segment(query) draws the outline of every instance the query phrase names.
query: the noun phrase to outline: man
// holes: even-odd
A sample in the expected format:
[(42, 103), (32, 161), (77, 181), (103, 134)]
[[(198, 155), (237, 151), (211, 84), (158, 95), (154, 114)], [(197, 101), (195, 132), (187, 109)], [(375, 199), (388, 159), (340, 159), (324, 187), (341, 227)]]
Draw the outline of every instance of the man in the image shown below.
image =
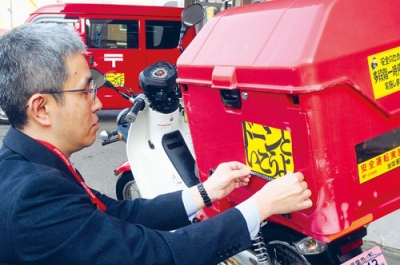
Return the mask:
[(70, 155), (95, 142), (98, 118), (95, 112), (101, 108), (86, 60), (82, 54), (86, 50), (79, 36), (72, 27), (46, 24), (27, 24), (15, 29), (0, 38), (0, 106), (6, 113), (12, 126), (4, 139), (0, 154), (0, 192), (2, 199), (0, 226), (0, 264), (202, 264), (215, 264), (238, 252), (251, 248), (251, 239), (258, 232), (259, 222), (274, 214), (286, 213), (311, 207), (310, 192), (301, 173), (294, 173), (273, 181), (266, 185), (252, 197), (240, 205), (204, 222), (191, 224), (188, 217), (204, 206), (207, 199), (216, 200), (226, 197), (235, 187), (247, 185), (250, 180), (250, 171), (240, 162), (230, 162), (221, 164), (210, 178), (201, 186), (160, 196), (152, 200), (117, 201), (88, 188), (77, 171), (69, 162)]

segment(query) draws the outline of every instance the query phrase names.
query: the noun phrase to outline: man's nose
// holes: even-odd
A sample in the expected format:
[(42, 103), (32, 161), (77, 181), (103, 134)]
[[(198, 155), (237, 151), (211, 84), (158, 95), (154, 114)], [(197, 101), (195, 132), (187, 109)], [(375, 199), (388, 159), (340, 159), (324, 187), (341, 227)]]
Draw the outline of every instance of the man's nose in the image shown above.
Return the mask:
[(102, 104), (99, 98), (97, 96), (94, 101), (93, 108), (94, 106), (94, 111), (97, 111), (102, 109)]

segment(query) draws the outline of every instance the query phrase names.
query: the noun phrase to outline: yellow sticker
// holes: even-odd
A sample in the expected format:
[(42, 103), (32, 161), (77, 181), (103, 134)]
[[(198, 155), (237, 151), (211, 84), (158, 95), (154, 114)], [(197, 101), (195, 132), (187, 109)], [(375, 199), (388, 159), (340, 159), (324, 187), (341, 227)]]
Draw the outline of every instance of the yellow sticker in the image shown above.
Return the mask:
[(372, 158), (359, 164), (358, 163), (358, 168), (360, 184), (375, 178), (387, 172), (396, 168), (400, 167), (400, 148), (397, 147), (393, 149), (382, 154)]
[(371, 81), (375, 99), (378, 99), (396, 92), (400, 90), (400, 46), (374, 55), (368, 56), (368, 62)]
[(355, 149), (356, 153), (359, 179), (360, 183), (364, 183), (399, 167), (400, 167), (400, 128), (396, 128), (387, 132), (357, 144)]
[(292, 140), (290, 132), (288, 131), (249, 122), (242, 122), (243, 129), (243, 133), (245, 145), (246, 161), (246, 165), (252, 170), (269, 177), (276, 178), (283, 176), (289, 171), (294, 171), (294, 167), (292, 147)]
[(120, 87), (124, 85), (125, 84), (125, 80), (124, 73), (106, 73), (105, 75), (106, 79), (112, 83), (114, 87)]

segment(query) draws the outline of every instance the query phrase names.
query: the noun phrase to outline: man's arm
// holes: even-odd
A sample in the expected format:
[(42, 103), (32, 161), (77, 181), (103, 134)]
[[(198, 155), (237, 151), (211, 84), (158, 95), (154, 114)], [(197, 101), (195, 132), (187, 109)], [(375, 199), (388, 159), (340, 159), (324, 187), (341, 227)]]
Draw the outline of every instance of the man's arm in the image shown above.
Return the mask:
[[(200, 223), (184, 227), (173, 232), (154, 230), (142, 225), (129, 223), (99, 211), (91, 202), (85, 191), (77, 184), (64, 178), (51, 175), (32, 176), (22, 189), (16, 204), (11, 214), (10, 231), (13, 231), (13, 237), (17, 254), (24, 263), (39, 264), (146, 264), (215, 264), (227, 257), (250, 247), (251, 243), (244, 218), (237, 209), (232, 209), (213, 218)], [(156, 212), (154, 216), (159, 219), (170, 218), (165, 216), (171, 213), (165, 209)], [(168, 194), (157, 199), (161, 205), (170, 200)], [(182, 216), (186, 215), (182, 205)], [(172, 196), (180, 197), (179, 192)], [(143, 207), (150, 204), (142, 204)]]

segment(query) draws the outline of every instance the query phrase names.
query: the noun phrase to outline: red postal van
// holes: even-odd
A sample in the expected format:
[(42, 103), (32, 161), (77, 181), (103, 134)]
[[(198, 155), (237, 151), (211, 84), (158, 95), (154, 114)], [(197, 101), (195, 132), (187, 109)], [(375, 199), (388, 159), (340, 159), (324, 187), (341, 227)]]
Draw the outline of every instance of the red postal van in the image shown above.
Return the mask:
[[(43, 6), (34, 11), (25, 22), (28, 23), (57, 23), (70, 24), (80, 33), (87, 46), (89, 54), (87, 58), (90, 66), (101, 71), (114, 86), (119, 87), (124, 86), (138, 92), (138, 75), (145, 67), (157, 61), (164, 60), (174, 64), (181, 53), (177, 47), (181, 25), (181, 14), (183, 8), (159, 6), (142, 6), (107, 4), (90, 4), (64, 3)], [(103, 104), (103, 109), (118, 109), (129, 107), (130, 103), (115, 92), (109, 89), (100, 89), (98, 95)], [(195, 36), (195, 30), (191, 29), (182, 42), (185, 48)]]

